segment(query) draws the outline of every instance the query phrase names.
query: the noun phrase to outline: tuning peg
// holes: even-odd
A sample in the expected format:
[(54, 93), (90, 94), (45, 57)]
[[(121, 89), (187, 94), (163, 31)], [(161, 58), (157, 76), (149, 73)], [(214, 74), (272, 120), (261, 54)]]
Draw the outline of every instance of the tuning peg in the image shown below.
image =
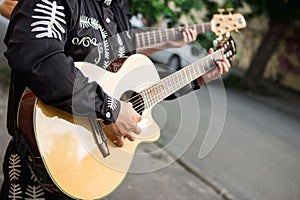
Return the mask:
[(233, 9), (233, 8), (227, 8), (226, 10), (231, 16)]
[(234, 30), (236, 31), (234, 32), (239, 33), (239, 30), (237, 29)]
[(219, 8), (218, 11), (222, 16), (223, 12), (225, 12), (225, 9), (221, 8)]

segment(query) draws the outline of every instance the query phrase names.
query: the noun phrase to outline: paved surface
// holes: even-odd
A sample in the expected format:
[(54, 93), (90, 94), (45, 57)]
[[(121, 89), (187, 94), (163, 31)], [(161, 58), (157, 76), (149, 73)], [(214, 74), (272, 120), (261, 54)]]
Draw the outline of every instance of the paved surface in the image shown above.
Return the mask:
[[(299, 182), (300, 184), (300, 151), (300, 127), (299, 118), (295, 116), (295, 113), (289, 115), (289, 108), (287, 112), (282, 112), (283, 107), (278, 107), (282, 104), (273, 104), (271, 107), (266, 104), (266, 97), (262, 102), (259, 98), (229, 90), (227, 90), (227, 101), (228, 99), (227, 115), (224, 128), (221, 136), (217, 144), (211, 153), (203, 159), (197, 159), (205, 130), (205, 126), (199, 130), (197, 136), (190, 147), (181, 158), (181, 162), (188, 166), (197, 174), (204, 176), (213, 186), (219, 188), (224, 195), (232, 199), (239, 199), (252, 200), (256, 199), (275, 200), (280, 200), (284, 199), (295, 200), (300, 199)], [(202, 112), (209, 113), (210, 109), (207, 103), (209, 94), (204, 90), (200, 93), (201, 98), (200, 105)], [(204, 114), (202, 118), (203, 124), (209, 124), (210, 120), (210, 116)], [(174, 147), (168, 151), (175, 153), (179, 150)], [(189, 105), (189, 99), (185, 97), (184, 101)], [(286, 104), (285, 107), (296, 106), (292, 104)], [(169, 132), (168, 137), (172, 137), (172, 132)]]
[[(226, 90), (227, 100), (227, 110), (225, 124), (220, 138), (210, 154), (202, 159), (199, 158), (199, 151), (204, 139), (205, 134), (208, 129), (211, 117), (211, 100), (207, 90), (204, 86), (195, 98), (200, 103), (195, 105), (195, 99), (194, 95), (188, 95), (178, 101), (163, 102), (153, 110), (155, 118), (159, 120), (159, 124), (163, 128), (161, 138), (158, 143), (144, 144), (137, 149), (139, 153), (145, 152), (149, 154), (141, 160), (135, 159), (131, 168), (132, 172), (143, 168), (155, 170), (153, 172), (138, 174), (129, 173), (120, 186), (110, 195), (104, 199), (135, 199), (140, 200), (151, 199), (189, 199), (193, 200), (204, 199), (210, 200), (229, 199), (254, 200), (258, 199), (271, 200), (300, 200), (300, 186), (300, 127), (299, 118), (295, 113), (291, 114), (269, 97), (263, 98), (231, 90)], [(5, 110), (6, 96), (1, 93), (0, 98), (0, 122), (1, 130), (0, 141), (1, 161), (8, 138), (4, 130)], [(199, 127), (194, 131), (194, 122), (198, 116), (197, 107), (201, 110)], [(266, 104), (268, 98), (273, 105)], [(179, 161), (173, 159), (179, 155)], [(221, 117), (217, 115), (216, 121)], [(185, 112), (179, 112), (182, 108)], [(164, 145), (168, 146), (162, 149)]]
[[(6, 48), (6, 47), (3, 41), (4, 39), (5, 34), (7, 25), (8, 25), (8, 20), (4, 18), (4, 17), (0, 15), (0, 67), (7, 66), (7, 61), (4, 56), (3, 54)], [(1, 3), (3, 1), (1, 0), (0, 0)]]

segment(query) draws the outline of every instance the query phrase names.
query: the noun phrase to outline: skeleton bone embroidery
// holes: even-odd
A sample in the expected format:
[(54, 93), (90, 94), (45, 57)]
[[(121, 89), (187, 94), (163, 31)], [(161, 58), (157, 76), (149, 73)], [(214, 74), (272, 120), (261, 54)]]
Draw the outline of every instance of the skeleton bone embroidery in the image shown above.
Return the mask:
[(62, 6), (57, 5), (56, 1), (51, 2), (47, 0), (42, 0), (42, 3), (38, 3), (36, 4), (36, 8), (34, 8), (34, 10), (37, 15), (34, 15), (31, 17), (37, 20), (31, 24), (31, 27), (33, 27), (31, 31), (34, 32), (38, 32), (38, 34), (34, 37), (38, 38), (42, 38), (46, 37), (50, 38), (54, 38), (58, 39), (62, 41), (62, 36), (65, 32), (65, 30), (62, 25), (62, 24), (66, 24), (64, 11), (64, 7)]
[(20, 195), (22, 194), (22, 190), (21, 189), (20, 184), (11, 183), (13, 184), (10, 185), (8, 198), (13, 199), (11, 200), (22, 199), (22, 197)]
[(126, 52), (126, 49), (120, 36), (118, 35), (117, 34), (117, 39), (119, 44), (118, 53), (118, 57), (124, 57)]
[(86, 29), (91, 28), (95, 30), (99, 30), (101, 34), (102, 39), (103, 39), (102, 43), (98, 43), (96, 38), (91, 38), (87, 36), (80, 39), (76, 37), (72, 39), (72, 44), (75, 45), (83, 45), (84, 47), (88, 47), (91, 45), (97, 47), (98, 55), (98, 56), (95, 60), (95, 64), (99, 64), (101, 60), (101, 56), (104, 52), (103, 58), (104, 56), (104, 60), (102, 62), (102, 66), (104, 69), (107, 68), (110, 62), (110, 47), (109, 43), (106, 39), (108, 38), (108, 34), (106, 30), (102, 27), (97, 19), (83, 15), (81, 15), (79, 24), (82, 29)]
[(117, 107), (117, 103), (116, 99), (112, 98), (113, 97), (108, 96), (108, 101), (107, 99), (108, 103), (108, 107), (112, 110), (115, 110)]
[(32, 186), (28, 185), (26, 189), (26, 190), (25, 194), (30, 198), (26, 198), (26, 200), (45, 200), (45, 198), (42, 198), (42, 195), (44, 195), (44, 190), (41, 186), (37, 185), (39, 186)]
[(21, 172), (20, 167), (21, 169), (21, 165), (20, 161), (21, 163), (20, 156), (17, 154), (11, 154), (9, 160), (9, 166), (8, 168), (10, 169), (9, 173), (9, 177), (10, 181), (16, 180), (20, 180), (19, 179)]
[(104, 3), (108, 6), (111, 4), (112, 0), (104, 0)]

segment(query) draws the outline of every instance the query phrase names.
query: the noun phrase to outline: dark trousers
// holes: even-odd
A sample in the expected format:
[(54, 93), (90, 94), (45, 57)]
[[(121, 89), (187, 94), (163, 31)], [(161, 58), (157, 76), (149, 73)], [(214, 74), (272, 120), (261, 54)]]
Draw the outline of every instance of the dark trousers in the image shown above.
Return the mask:
[(52, 194), (43, 189), (30, 169), (28, 165), (18, 152), (15, 147), (14, 140), (11, 140), (8, 146), (6, 151), (5, 156), (3, 163), (3, 167), (4, 181), (2, 185), (0, 197), (1, 200), (14, 199), (29, 199), (50, 200), (70, 200), (70, 198), (66, 196), (64, 197), (60, 197)]

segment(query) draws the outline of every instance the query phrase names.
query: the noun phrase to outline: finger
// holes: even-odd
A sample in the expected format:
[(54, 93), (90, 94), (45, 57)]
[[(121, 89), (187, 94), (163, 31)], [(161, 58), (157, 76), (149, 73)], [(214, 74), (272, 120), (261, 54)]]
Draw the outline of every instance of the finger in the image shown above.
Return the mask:
[(136, 122), (140, 122), (142, 120), (142, 116), (140, 115), (139, 114), (136, 118)]
[(197, 31), (194, 29), (190, 29), (191, 31), (193, 41), (196, 40), (197, 36)]
[(228, 59), (223, 59), (222, 61), (223, 73), (227, 73), (229, 70), (229, 69), (231, 66)]
[(187, 37), (188, 37), (186, 32), (184, 30), (182, 34), (183, 34), (183, 42), (187, 42)]
[(141, 128), (137, 125), (135, 125), (131, 127), (131, 130), (136, 134), (140, 134), (141, 132)]
[(132, 135), (128, 134), (124, 136), (129, 139), (131, 141), (135, 141), (135, 137)]
[(231, 66), (231, 64), (229, 60), (227, 59), (225, 59), (225, 62), (228, 68), (232, 67)]
[(216, 64), (218, 68), (220, 74), (223, 74), (223, 69), (222, 62), (220, 61), (216, 61)]
[(229, 70), (231, 66), (229, 63), (230, 62), (226, 59), (224, 62), (224, 66), (225, 70), (223, 70), (227, 73)]
[(209, 54), (213, 53), (214, 52), (213, 48), (209, 48), (208, 53)]
[(227, 67), (224, 63), (223, 68), (223, 73), (227, 73), (229, 70), (228, 65)]
[(131, 120), (132, 119), (135, 123), (136, 121), (136, 123), (141, 121), (142, 120), (142, 116), (137, 112), (133, 109), (132, 116)]
[(117, 137), (117, 138), (116, 142), (117, 140), (116, 145), (119, 147), (123, 147), (124, 145), (124, 139), (122, 135), (121, 137)]
[(187, 40), (188, 38), (187, 42), (189, 42), (193, 41), (193, 35), (191, 29), (187, 29), (185, 30), (187, 34)]

